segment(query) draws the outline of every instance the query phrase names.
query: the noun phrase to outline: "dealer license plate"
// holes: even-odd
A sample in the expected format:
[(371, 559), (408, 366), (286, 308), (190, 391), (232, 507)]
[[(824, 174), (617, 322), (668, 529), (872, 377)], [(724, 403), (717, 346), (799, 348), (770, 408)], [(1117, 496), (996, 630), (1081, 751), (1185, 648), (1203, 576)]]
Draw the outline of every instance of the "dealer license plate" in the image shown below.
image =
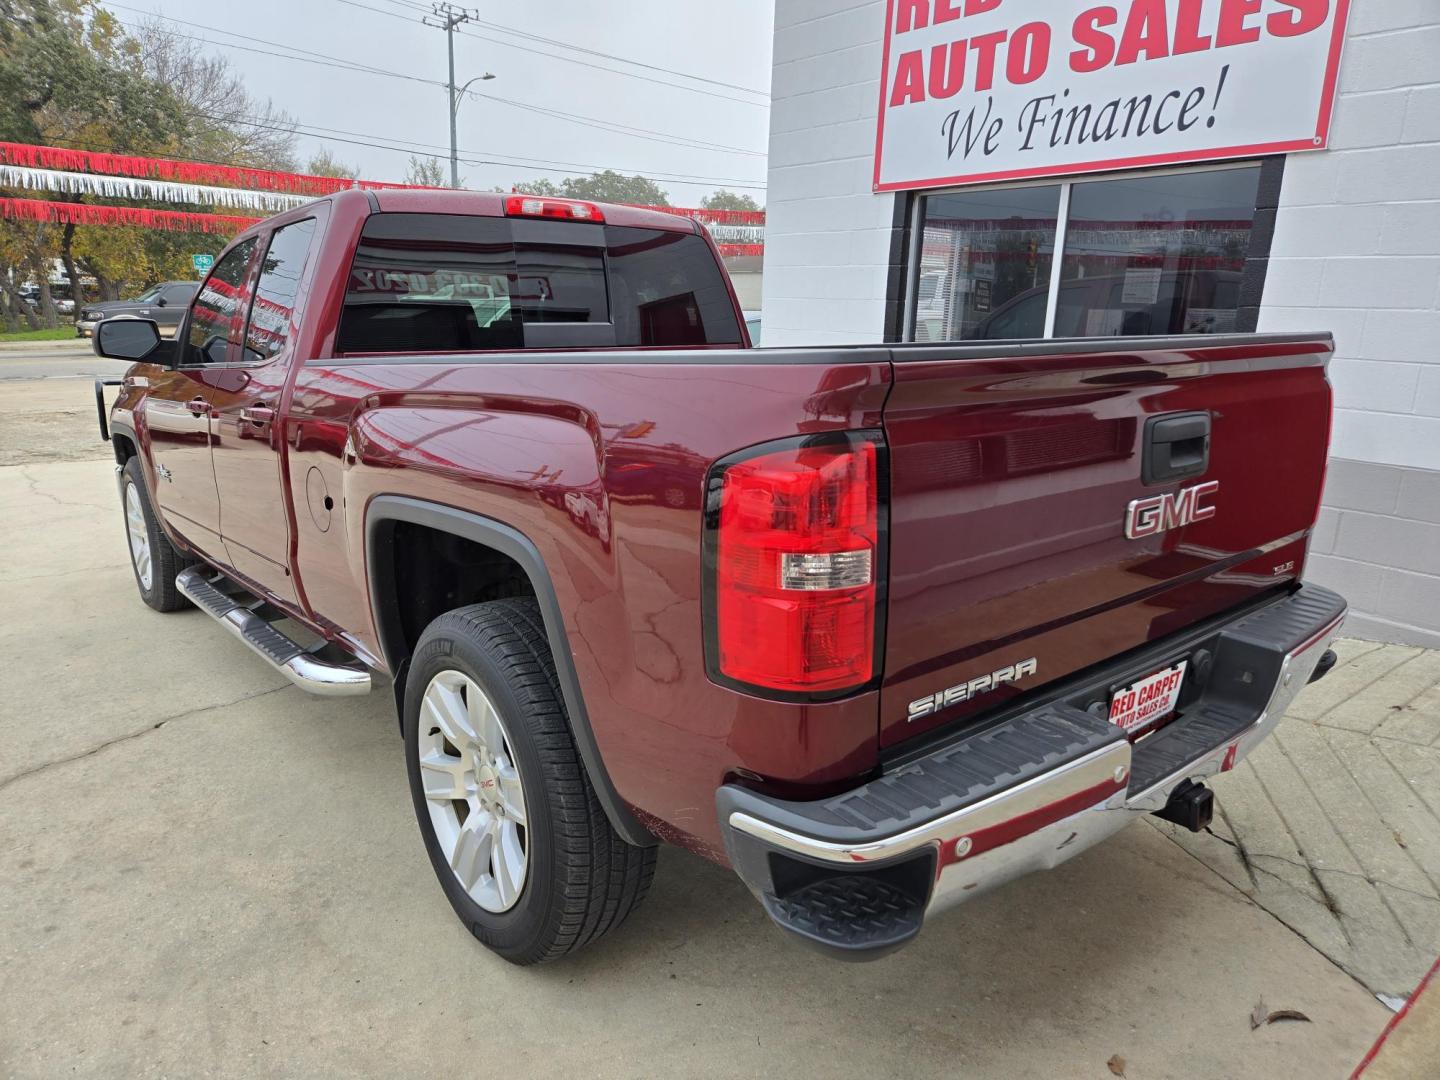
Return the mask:
[(1127, 732), (1132, 738), (1155, 725), (1175, 710), (1188, 661), (1181, 661), (1175, 665), (1161, 670), (1114, 693), (1110, 705), (1109, 720)]

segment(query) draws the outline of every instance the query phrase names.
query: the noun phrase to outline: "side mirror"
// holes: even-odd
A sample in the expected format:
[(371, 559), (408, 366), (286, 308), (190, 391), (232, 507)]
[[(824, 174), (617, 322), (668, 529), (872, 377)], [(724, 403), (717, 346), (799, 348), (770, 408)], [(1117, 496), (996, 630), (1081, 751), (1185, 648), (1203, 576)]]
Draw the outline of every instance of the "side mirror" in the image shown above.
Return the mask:
[(163, 307), (167, 306), (167, 300), (162, 296), (156, 300), (156, 306)]
[(92, 341), (94, 354), (111, 359), (134, 361), (144, 361), (162, 345), (157, 325), (152, 319), (117, 319), (101, 321), (95, 328)]

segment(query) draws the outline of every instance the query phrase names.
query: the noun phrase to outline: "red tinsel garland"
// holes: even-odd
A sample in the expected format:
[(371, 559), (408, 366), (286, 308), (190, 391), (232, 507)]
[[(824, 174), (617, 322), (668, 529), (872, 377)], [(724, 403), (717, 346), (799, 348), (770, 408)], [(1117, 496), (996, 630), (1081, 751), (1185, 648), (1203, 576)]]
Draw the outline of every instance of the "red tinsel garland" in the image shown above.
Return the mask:
[(0, 162), (34, 168), (44, 168), (209, 185), (235, 187), (313, 196), (324, 196), (351, 187), (382, 189), (406, 189), (409, 185), (298, 174), (233, 166), (87, 151), (49, 146), (0, 142)]
[[(160, 210), (146, 208), (82, 204), (30, 199), (0, 198), (0, 218), (66, 224), (112, 226), (137, 226), (175, 232), (204, 232), (231, 236), (264, 219), (254, 217)], [(723, 256), (759, 256), (764, 254), (764, 244), (728, 244), (722, 243), (716, 245)]]
[(25, 220), (63, 224), (114, 226), (136, 226), (175, 232), (204, 232), (225, 235), (233, 235), (263, 219), (252, 217), (160, 210), (146, 208), (81, 204), (31, 199), (0, 198), (0, 217), (15, 220)]
[[(0, 163), (37, 168), (250, 189), (320, 197), (349, 188), (413, 190), (417, 186), (385, 182), (347, 179), (178, 160), (88, 151), (41, 145), (0, 142)], [(765, 211), (741, 211), (670, 207), (644, 207), (710, 223), (734, 225), (765, 225)]]
[(641, 209), (657, 210), (666, 213), (715, 224), (764, 226), (766, 222), (766, 212), (762, 211), (715, 210), (699, 208), (686, 208), (662, 206), (645, 206), (633, 203)]

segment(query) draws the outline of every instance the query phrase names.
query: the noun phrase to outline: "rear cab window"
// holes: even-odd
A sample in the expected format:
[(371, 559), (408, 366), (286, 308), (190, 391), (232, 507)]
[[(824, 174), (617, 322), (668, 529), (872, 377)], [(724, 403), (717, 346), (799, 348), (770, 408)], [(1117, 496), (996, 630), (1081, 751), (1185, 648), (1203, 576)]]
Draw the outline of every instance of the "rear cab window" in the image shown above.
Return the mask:
[(728, 285), (709, 245), (698, 234), (636, 227), (495, 217), (389, 212), (368, 217), (351, 268), (337, 338), (337, 353), (442, 352), (588, 347), (740, 346), (742, 338)]

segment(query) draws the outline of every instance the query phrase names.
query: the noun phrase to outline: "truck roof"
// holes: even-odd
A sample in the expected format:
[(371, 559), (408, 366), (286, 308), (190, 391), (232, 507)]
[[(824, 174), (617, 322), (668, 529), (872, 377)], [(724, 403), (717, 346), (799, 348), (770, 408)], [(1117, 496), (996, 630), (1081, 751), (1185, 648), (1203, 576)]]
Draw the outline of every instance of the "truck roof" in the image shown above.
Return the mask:
[[(372, 191), (381, 212), (456, 214), (499, 217), (505, 215), (504, 202), (510, 196), (504, 193), (426, 189), (404, 190), (381, 189)], [(697, 231), (697, 225), (689, 218), (646, 208), (578, 199), (601, 208), (607, 223), (621, 226), (640, 227), (688, 233)]]

